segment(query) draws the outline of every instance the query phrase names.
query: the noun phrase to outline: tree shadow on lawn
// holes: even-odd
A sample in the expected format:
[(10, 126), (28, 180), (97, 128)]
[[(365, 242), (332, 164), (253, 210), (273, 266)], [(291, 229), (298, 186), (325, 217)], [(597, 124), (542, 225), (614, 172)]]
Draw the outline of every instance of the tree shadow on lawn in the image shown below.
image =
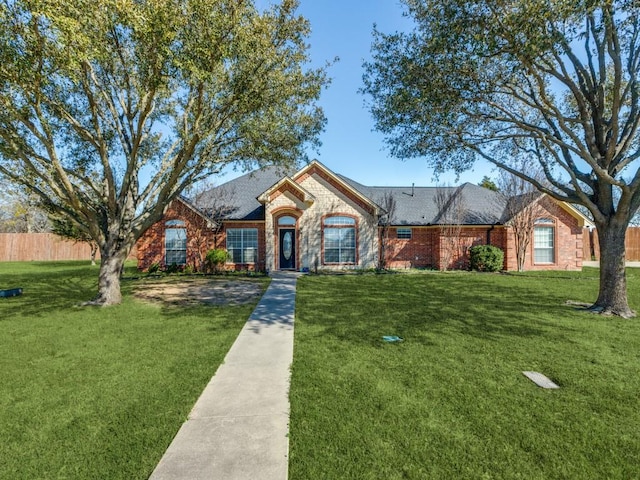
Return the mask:
[(23, 287), (23, 293), (19, 296), (0, 299), (0, 320), (19, 317), (36, 316), (42, 316), (56, 311), (69, 309), (95, 296), (97, 291), (98, 268), (85, 263), (81, 265), (53, 262), (35, 262), (29, 264), (25, 271), (17, 274), (2, 275), (2, 283), (9, 284), (12, 288)]
[[(396, 285), (385, 279), (377, 283), (368, 281), (333, 287), (329, 290), (315, 284), (305, 296), (303, 304), (306, 311), (303, 315), (304, 322), (312, 326), (321, 327), (322, 335), (330, 334), (342, 341), (363, 344), (382, 345), (382, 335), (397, 335), (407, 340), (429, 344), (434, 334), (458, 333), (486, 340), (497, 340), (507, 337), (521, 338), (541, 336), (553, 331), (554, 338), (568, 342), (576, 328), (573, 321), (587, 316), (564, 304), (568, 292), (540, 291), (540, 285), (515, 281), (506, 282), (486, 276), (470, 274), (440, 276), (434, 275), (406, 281), (399, 276)], [(544, 278), (537, 278), (537, 282), (544, 282)]]
[[(99, 266), (93, 266), (84, 261), (67, 262), (22, 262), (11, 265), (9, 273), (3, 271), (0, 263), (1, 280), (0, 288), (23, 288), (22, 295), (0, 299), (0, 320), (24, 317), (40, 317), (62, 311), (101, 308), (94, 306), (82, 306), (83, 303), (89, 301), (95, 297), (98, 291)], [(121, 291), (124, 297), (130, 295), (140, 276), (136, 268), (131, 266), (126, 266), (124, 274), (121, 280)]]

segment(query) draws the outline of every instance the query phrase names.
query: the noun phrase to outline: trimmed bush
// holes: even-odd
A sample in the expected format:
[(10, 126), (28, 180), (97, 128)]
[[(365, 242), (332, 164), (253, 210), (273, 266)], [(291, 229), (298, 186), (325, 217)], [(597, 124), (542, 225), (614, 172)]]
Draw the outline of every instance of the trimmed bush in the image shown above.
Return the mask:
[(471, 248), (470, 251), (470, 259), (471, 269), (483, 272), (495, 272), (503, 270), (504, 254), (500, 248), (490, 245), (479, 245)]
[(228, 254), (226, 250), (222, 249), (212, 249), (207, 252), (205, 259), (206, 265), (209, 271), (218, 272), (220, 266), (226, 262), (228, 258)]

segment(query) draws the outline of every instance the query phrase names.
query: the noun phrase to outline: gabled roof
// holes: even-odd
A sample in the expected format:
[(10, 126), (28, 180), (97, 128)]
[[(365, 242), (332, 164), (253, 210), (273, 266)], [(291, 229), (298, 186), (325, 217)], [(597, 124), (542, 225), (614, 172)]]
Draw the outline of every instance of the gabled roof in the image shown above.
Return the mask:
[(380, 206), (372, 198), (353, 186), (346, 177), (336, 174), (317, 160), (313, 160), (294, 175), (294, 180), (299, 180), (308, 174), (317, 173), (326, 180), (337, 185), (345, 190), (347, 194), (355, 198), (356, 202), (367, 209), (369, 209), (374, 213), (378, 214), (381, 210)]
[(592, 219), (591, 219), (575, 207), (572, 205), (565, 202), (558, 202), (559, 206), (569, 213), (571, 215), (575, 217), (578, 221), (578, 225), (581, 227), (595, 228), (595, 224)]
[(488, 225), (504, 223), (504, 215), (506, 203), (505, 197), (499, 193), (471, 183), (464, 183), (459, 189), (458, 194), (462, 196), (462, 201), (465, 211), (464, 219), (462, 223), (476, 225)]
[(256, 198), (285, 176), (295, 173), (278, 167), (269, 166), (248, 173), (205, 192), (199, 195), (194, 202), (199, 208), (213, 214), (214, 209), (222, 220), (244, 220), (249, 221), (264, 220), (264, 207)]
[(205, 219), (207, 222), (208, 226), (213, 227), (217, 227), (216, 223), (213, 219), (214, 217), (208, 212), (198, 207), (192, 203), (189, 199), (182, 195), (175, 199), (179, 201), (186, 207)]
[(292, 192), (297, 197), (306, 204), (311, 205), (315, 199), (310, 193), (288, 176), (286, 176), (261, 194), (256, 198), (260, 203), (264, 204), (270, 201), (274, 195), (288, 191)]
[[(387, 187), (365, 186), (345, 176), (336, 174), (316, 160), (297, 171), (293, 171), (271, 166), (250, 172), (201, 194), (189, 205), (212, 218), (228, 221), (264, 221), (265, 215), (264, 202), (268, 200), (269, 196), (283, 189), (287, 189), (306, 202), (313, 202), (313, 196), (297, 182), (306, 174), (318, 174), (338, 186), (359, 204), (376, 213), (384, 213), (382, 206), (385, 194), (391, 194), (395, 200), (396, 206), (391, 224), (401, 226), (423, 226), (444, 224), (451, 216), (445, 211), (440, 211), (436, 199), (438, 192), (442, 191), (460, 200), (464, 210), (464, 217), (461, 223), (465, 225), (488, 225), (503, 224), (507, 222), (507, 200), (500, 193), (469, 183), (456, 187)], [(573, 207), (563, 202), (558, 202), (561, 207), (578, 219), (582, 225), (591, 225), (590, 220)]]

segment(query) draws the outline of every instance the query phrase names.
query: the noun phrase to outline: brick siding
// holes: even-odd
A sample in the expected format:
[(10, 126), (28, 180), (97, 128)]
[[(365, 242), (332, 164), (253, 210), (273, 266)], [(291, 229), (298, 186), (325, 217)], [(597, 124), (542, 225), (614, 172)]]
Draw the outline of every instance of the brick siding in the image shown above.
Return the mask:
[[(554, 218), (554, 263), (546, 264), (537, 264), (533, 261), (534, 257), (534, 243), (532, 238), (526, 252), (525, 265), (525, 270), (581, 270), (583, 259), (583, 238), (584, 228), (580, 226), (576, 218), (556, 203), (548, 198), (542, 198), (540, 205), (543, 209), (539, 217)], [(510, 229), (507, 240), (507, 252), (505, 266), (506, 270), (517, 270), (517, 263), (514, 236)]]
[[(227, 222), (219, 232), (214, 231), (202, 216), (179, 200), (171, 205), (162, 221), (153, 225), (137, 243), (138, 269), (145, 270), (155, 262), (164, 267), (165, 222), (174, 219), (185, 220), (187, 232), (187, 264), (201, 271), (207, 250), (214, 248), (226, 249), (226, 228), (258, 228), (258, 260), (255, 265), (227, 263), (224, 268), (232, 270), (269, 270), (278, 268), (278, 255), (277, 218), (289, 213), (298, 219), (296, 226), (296, 268), (333, 267), (322, 263), (322, 220), (328, 213), (352, 216), (357, 222), (357, 268), (369, 268), (377, 263), (381, 231), (375, 225), (376, 220), (369, 210), (370, 206), (355, 200), (352, 193), (328, 180), (321, 170), (306, 173), (296, 180), (315, 197), (315, 202), (310, 205), (303, 202), (289, 186), (266, 205), (267, 218), (263, 221), (251, 222)], [(397, 227), (389, 228), (386, 254), (387, 266), (391, 268), (402, 268), (469, 269), (469, 247), (489, 243), (502, 249), (505, 255), (504, 266), (506, 270), (517, 270), (515, 243), (510, 226), (484, 226), (462, 227), (459, 237), (453, 243), (444, 238), (442, 229), (437, 226), (413, 226), (411, 239), (397, 239)], [(583, 257), (583, 229), (576, 218), (552, 200), (545, 198), (540, 202), (544, 210), (540, 217), (554, 218), (554, 264), (534, 264), (533, 259), (533, 238), (528, 249), (525, 270), (581, 270)], [(442, 263), (448, 256), (450, 260), (448, 267)], [(455, 249), (450, 256), (446, 254), (449, 248)], [(273, 233), (266, 237), (266, 230)]]
[(388, 231), (387, 251), (386, 252), (386, 263), (389, 268), (435, 268), (437, 264), (436, 253), (439, 242), (438, 239), (438, 231), (432, 227), (412, 227), (412, 239), (397, 239), (397, 228), (391, 227)]
[[(397, 239), (397, 228), (389, 228), (386, 256), (388, 268), (427, 268), (444, 269), (443, 259), (449, 256), (445, 250), (451, 248), (455, 249), (450, 256), (449, 269), (469, 269), (469, 250), (472, 246), (490, 244), (504, 250), (504, 269), (509, 270), (517, 270), (517, 260), (512, 227), (497, 225), (496, 226), (462, 227), (459, 237), (452, 243), (443, 238), (441, 230), (439, 226), (419, 227), (412, 227), (412, 239)], [(555, 249), (554, 256), (555, 262), (551, 264), (534, 264), (533, 259), (533, 238), (527, 252), (525, 270), (578, 270), (582, 269), (583, 243), (583, 231), (575, 217), (551, 200), (543, 199), (544, 212), (541, 216), (554, 219), (555, 235), (554, 239)]]
[(165, 222), (172, 220), (181, 220), (185, 222), (187, 232), (187, 264), (197, 271), (202, 270), (206, 253), (209, 249), (214, 248), (214, 232), (203, 217), (181, 201), (177, 200), (170, 205), (162, 220), (152, 225), (137, 242), (137, 252), (138, 270), (146, 271), (152, 265), (157, 263), (161, 268), (165, 268)]
[(266, 242), (265, 235), (265, 223), (260, 221), (261, 222), (231, 222), (225, 223), (223, 229), (215, 237), (215, 248), (227, 250), (226, 239), (226, 233), (227, 229), (244, 229), (253, 228), (257, 229), (258, 237), (258, 258), (256, 264), (246, 264), (227, 262), (224, 266), (224, 270), (234, 270), (238, 271), (242, 270), (257, 271), (265, 271), (266, 267), (265, 260), (265, 246)]

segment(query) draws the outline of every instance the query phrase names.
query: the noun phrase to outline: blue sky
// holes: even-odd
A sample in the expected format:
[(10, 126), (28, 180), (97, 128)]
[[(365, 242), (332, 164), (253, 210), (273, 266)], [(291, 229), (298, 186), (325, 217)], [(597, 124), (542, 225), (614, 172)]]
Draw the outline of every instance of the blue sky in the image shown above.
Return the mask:
[[(373, 131), (374, 123), (365, 105), (366, 98), (357, 91), (362, 86), (363, 62), (369, 58), (374, 23), (383, 33), (410, 28), (410, 22), (402, 16), (402, 5), (396, 0), (301, 0), (298, 12), (310, 21), (312, 32), (309, 41), (311, 47), (310, 53), (314, 66), (320, 66), (338, 56), (340, 60), (328, 69), (332, 82), (322, 94), (320, 102), (328, 121), (325, 132), (321, 136), (322, 146), (318, 153), (311, 152), (310, 156), (317, 159), (334, 171), (366, 185), (375, 186), (409, 186), (413, 183), (422, 186), (438, 184), (456, 184), (468, 181), (477, 184), (484, 175), (496, 176), (489, 165), (477, 165), (473, 171), (465, 172), (457, 182), (454, 174), (443, 174), (437, 182), (433, 177), (433, 170), (428, 167), (424, 159), (399, 160), (390, 156), (384, 148), (382, 135)], [(257, 5), (263, 7), (274, 2), (267, 0), (258, 0)], [(224, 176), (223, 181), (227, 181), (240, 173)]]

